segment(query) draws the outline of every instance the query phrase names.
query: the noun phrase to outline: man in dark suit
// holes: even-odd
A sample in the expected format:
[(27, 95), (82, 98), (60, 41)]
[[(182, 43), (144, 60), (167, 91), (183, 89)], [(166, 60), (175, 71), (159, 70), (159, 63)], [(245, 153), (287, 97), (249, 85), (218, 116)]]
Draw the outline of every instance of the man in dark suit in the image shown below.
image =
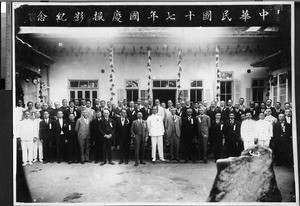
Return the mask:
[(99, 127), (100, 132), (102, 137), (104, 140), (102, 147), (102, 151), (103, 161), (100, 165), (101, 166), (105, 165), (107, 163), (106, 159), (106, 155), (109, 162), (109, 164), (114, 165), (114, 163), (112, 160), (111, 152), (112, 140), (113, 142), (112, 138), (114, 137), (115, 132), (115, 128), (114, 121), (110, 118), (109, 117), (109, 110), (105, 109), (103, 112), (103, 117), (100, 122)]
[(150, 108), (148, 100), (145, 100), (144, 102), (144, 106), (142, 107), (140, 111), (142, 112), (142, 114), (143, 120), (147, 120), (148, 116), (150, 116), (152, 114), (151, 107)]
[(43, 119), (40, 123), (40, 127), (39, 132), (40, 139), (43, 145), (43, 161), (46, 165), (47, 162), (49, 162), (53, 163), (53, 138), (54, 134), (53, 129), (53, 123), (54, 121), (49, 118), (49, 112), (45, 110), (43, 113)]
[(84, 164), (85, 162), (89, 162), (90, 150), (90, 120), (88, 117), (88, 112), (87, 110), (83, 110), (82, 113), (82, 117), (80, 118), (76, 121), (75, 130), (77, 133), (77, 137), (80, 150), (80, 158), (81, 164)]
[(290, 148), (292, 144), (292, 140), (291, 135), (292, 137), (292, 132), (291, 125), (286, 122), (285, 115), (283, 114), (279, 114), (278, 119), (279, 117), (279, 122), (275, 123), (273, 127), (273, 132), (274, 144), (275, 160), (277, 160), (277, 166), (284, 164), (287, 160), (288, 161), (286, 158), (288, 153), (288, 149)]
[(68, 116), (67, 112), (69, 109), (68, 103), (66, 99), (63, 99), (62, 102), (62, 107), (61, 105), (60, 109), (63, 113), (63, 119), (67, 121), (68, 121), (69, 116)]
[(182, 136), (185, 147), (185, 162), (186, 164), (189, 160), (193, 160), (191, 161), (196, 162), (194, 157), (193, 156), (194, 151), (195, 151), (193, 143), (193, 141), (196, 136), (196, 122), (194, 117), (192, 115), (193, 111), (191, 108), (187, 110), (187, 115), (186, 117), (182, 117)]
[(250, 113), (252, 117), (253, 120), (258, 120), (259, 112), (255, 107), (255, 103), (254, 101), (250, 101), (250, 106), (251, 107), (247, 108), (246, 107), (245, 114), (248, 113)]
[(57, 163), (61, 163), (62, 160), (65, 153), (65, 145), (66, 141), (65, 130), (66, 122), (63, 118), (63, 113), (62, 111), (58, 111), (57, 114), (57, 120), (54, 121), (54, 132), (56, 140), (57, 152)]
[(181, 104), (182, 103), (178, 102), (176, 104), (176, 113), (175, 114), (180, 117), (182, 116), (182, 111)]
[(215, 162), (219, 159), (221, 158), (221, 154), (223, 146), (224, 135), (223, 131), (224, 127), (224, 123), (221, 119), (221, 114), (222, 113), (218, 112), (216, 114), (215, 120), (211, 122), (210, 134), (214, 149), (214, 152)]
[(135, 155), (135, 162), (134, 166), (138, 166), (138, 162), (140, 159), (140, 164), (146, 164), (144, 161), (144, 156), (145, 142), (147, 142), (148, 135), (147, 124), (146, 126), (146, 121), (142, 119), (142, 114), (143, 113), (139, 112), (137, 114), (137, 120), (133, 121), (131, 128), (131, 135), (134, 141)]
[(68, 111), (67, 109), (65, 113), (68, 118), (70, 114), (73, 114), (75, 117), (75, 123), (81, 116), (81, 110), (76, 107), (75, 106), (74, 102), (72, 101), (70, 101), (69, 103), (69, 107)]
[(200, 116), (199, 114), (196, 118), (197, 138), (198, 142), (198, 154), (200, 159), (203, 159), (204, 163), (207, 163), (207, 146), (209, 138), (209, 132), (211, 125), (211, 120), (209, 116), (205, 114), (204, 113), (204, 107), (201, 107), (199, 111), (200, 111)]
[(266, 102), (266, 109), (271, 109), (271, 115), (275, 117), (276, 115), (276, 111), (274, 107), (272, 105), (272, 99), (268, 99)]
[(187, 115), (187, 111), (188, 109), (192, 109), (192, 116), (195, 117), (196, 117), (196, 113), (194, 109), (191, 107), (190, 100), (186, 100), (184, 104), (184, 107), (181, 108), (182, 112), (181, 117), (186, 117)]
[(103, 140), (99, 127), (100, 129), (100, 123), (102, 116), (102, 114), (100, 110), (97, 110), (96, 113), (96, 118), (93, 120), (92, 121), (90, 125), (91, 139), (91, 144), (93, 145), (94, 159), (95, 164), (97, 164), (100, 160), (103, 161), (102, 153), (102, 146), (104, 139)]
[(97, 97), (94, 101), (92, 108), (94, 111), (100, 110), (100, 101)]
[(242, 121), (241, 120), (241, 114), (244, 113), (240, 108), (241, 108), (241, 105), (238, 103), (236, 103), (232, 112), (233, 114), (234, 112), (235, 120), (238, 122)]
[(134, 102), (132, 101), (130, 102), (129, 103), (129, 109), (128, 107), (126, 111), (127, 113), (127, 117), (129, 120), (131, 125), (133, 121), (137, 119), (137, 111), (134, 107)]
[(77, 163), (78, 161), (79, 154), (78, 150), (79, 148), (77, 137), (77, 133), (75, 130), (76, 121), (75, 120), (75, 115), (72, 113), (70, 113), (69, 116), (69, 120), (66, 124), (65, 129), (66, 140), (67, 146), (67, 156), (68, 164), (75, 163), (73, 162)]
[(224, 125), (225, 144), (227, 156), (228, 157), (236, 156), (238, 148), (238, 138), (239, 140), (238, 123), (240, 123), (236, 120), (235, 119), (235, 112), (234, 114), (233, 112), (229, 114), (229, 120), (226, 121)]
[(282, 109), (281, 108), (281, 102), (276, 102), (276, 104), (274, 108), (275, 110), (275, 114), (277, 116), (273, 116), (278, 119), (279, 114), (284, 114), (284, 110)]
[(214, 121), (215, 119), (216, 113), (221, 111), (218, 109), (220, 108), (216, 107), (216, 105), (215, 101), (212, 101), (209, 108), (206, 113), (206, 115), (207, 115), (209, 116), (211, 121)]
[(129, 151), (131, 139), (130, 136), (130, 122), (127, 116), (126, 110), (122, 110), (121, 113), (121, 117), (117, 119), (116, 124), (116, 137), (118, 144), (120, 148), (120, 160), (119, 164), (122, 164), (125, 160), (125, 164), (128, 164), (129, 158)]
[(229, 113), (227, 113), (227, 107), (225, 105), (225, 101), (220, 101), (219, 113), (220, 111), (221, 113), (221, 120), (224, 122), (229, 119)]

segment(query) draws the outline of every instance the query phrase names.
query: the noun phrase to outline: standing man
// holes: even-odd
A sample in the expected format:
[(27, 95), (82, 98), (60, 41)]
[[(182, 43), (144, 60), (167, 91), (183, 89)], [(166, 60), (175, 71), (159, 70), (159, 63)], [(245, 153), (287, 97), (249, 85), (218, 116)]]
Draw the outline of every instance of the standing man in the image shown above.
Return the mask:
[(77, 136), (80, 150), (80, 158), (81, 164), (85, 164), (84, 163), (89, 161), (90, 143), (90, 121), (88, 117), (88, 113), (87, 110), (83, 110), (82, 113), (82, 117), (80, 118), (76, 121), (75, 130), (77, 132)]
[(20, 123), (18, 129), (18, 134), (21, 142), (22, 152), (22, 156), (23, 166), (28, 165), (26, 164), (32, 165), (33, 157), (32, 153), (33, 151), (33, 141), (35, 137), (36, 139), (38, 135), (36, 129), (34, 122), (30, 118), (30, 113), (29, 111), (25, 111), (24, 114), (24, 118)]
[[(159, 158), (161, 161), (165, 161), (164, 157), (163, 148), (163, 142), (164, 128), (163, 117), (157, 114), (158, 110), (156, 105), (152, 110), (152, 115), (148, 117), (147, 122), (148, 129), (149, 133), (149, 136), (151, 136), (152, 154), (152, 163), (154, 164), (156, 160), (156, 147), (158, 147)], [(159, 104), (159, 99), (158, 102)]]
[(57, 119), (57, 115), (58, 111), (61, 111), (59, 106), (59, 102), (54, 102), (54, 104), (55, 108), (53, 109), (51, 117), (52, 115), (53, 117), (53, 119), (56, 120)]
[(209, 131), (211, 127), (211, 120), (209, 116), (205, 114), (204, 113), (204, 107), (201, 107), (199, 111), (200, 113), (201, 114), (196, 117), (197, 138), (198, 140), (198, 152), (200, 159), (204, 159), (204, 163), (207, 163), (207, 147), (209, 136)]
[(64, 155), (65, 155), (65, 146), (66, 141), (65, 130), (66, 121), (63, 118), (63, 113), (62, 111), (58, 111), (57, 114), (57, 120), (54, 121), (54, 132), (56, 141), (57, 153), (57, 163), (61, 163), (62, 160)]
[(180, 117), (186, 117), (187, 115), (187, 109), (192, 109), (192, 116), (195, 117), (196, 117), (196, 115), (195, 110), (191, 107), (190, 100), (186, 100), (182, 105), (182, 116)]
[(171, 156), (171, 160), (175, 160), (180, 163), (179, 156), (180, 140), (182, 123), (181, 118), (174, 113), (176, 113), (176, 109), (174, 107), (172, 108), (171, 109), (171, 113), (166, 119), (165, 125), (166, 127), (166, 137), (171, 140), (170, 141)]
[(33, 120), (35, 117), (35, 110), (33, 106), (33, 102), (29, 101), (27, 104), (27, 108), (24, 112), (25, 115), (25, 111), (28, 111), (30, 115), (30, 119)]
[(276, 111), (274, 107), (272, 105), (272, 100), (270, 99), (269, 98), (266, 102), (266, 109), (270, 109), (271, 111), (271, 115), (275, 117), (276, 115)]
[(239, 135), (240, 137), (238, 125), (240, 123), (236, 120), (235, 119), (235, 112), (234, 114), (233, 112), (229, 114), (229, 120), (226, 121), (224, 125), (225, 144), (226, 152), (226, 156), (229, 157), (233, 157), (237, 156), (238, 150)]
[(94, 103), (92, 108), (95, 112), (96, 111), (100, 109), (100, 101), (97, 97), (94, 101)]
[(75, 119), (75, 115), (72, 113), (70, 113), (69, 116), (69, 120), (66, 124), (65, 129), (66, 140), (67, 146), (67, 156), (68, 164), (75, 163), (73, 162), (77, 163), (78, 161), (79, 154), (78, 151), (78, 146), (77, 133), (75, 130), (76, 123)]
[(185, 162), (186, 164), (189, 160), (193, 160), (191, 161), (195, 162), (195, 158), (193, 156), (194, 151), (195, 151), (193, 143), (193, 141), (196, 135), (196, 123), (195, 119), (192, 115), (193, 112), (192, 109), (188, 109), (187, 111), (187, 115), (186, 117), (182, 117), (182, 136), (185, 147)]
[(253, 120), (257, 120), (259, 115), (259, 113), (255, 107), (255, 103), (254, 101), (250, 101), (250, 107), (245, 110), (245, 113), (250, 112)]
[(106, 155), (109, 162), (109, 164), (114, 165), (114, 163), (112, 160), (111, 152), (112, 140), (113, 142), (112, 138), (114, 137), (115, 131), (115, 126), (113, 121), (110, 117), (109, 119), (109, 110), (107, 109), (105, 109), (103, 113), (103, 117), (100, 122), (99, 128), (101, 135), (104, 140), (102, 147), (102, 153), (103, 151), (102, 157), (103, 155), (103, 162), (99, 165), (101, 166), (105, 165), (107, 163), (106, 159)]
[(117, 142), (120, 148), (120, 160), (119, 164), (122, 164), (125, 160), (125, 164), (128, 164), (129, 158), (129, 150), (131, 141), (130, 134), (130, 128), (131, 130), (130, 124), (131, 126), (129, 119), (127, 118), (127, 114), (126, 110), (122, 110), (121, 113), (121, 117), (117, 119), (116, 124), (116, 136)]
[(265, 116), (266, 114), (265, 120), (268, 121), (273, 125), (278, 122), (277, 117), (276, 119), (273, 115), (272, 117), (272, 112), (270, 108), (267, 108), (265, 111)]
[(180, 102), (177, 102), (176, 105), (176, 115), (181, 117), (182, 113), (182, 110)]
[(259, 114), (259, 119), (256, 123), (256, 127), (252, 129), (255, 130), (256, 130), (258, 143), (260, 145), (268, 146), (270, 145), (270, 141), (273, 136), (273, 127), (271, 123), (265, 120), (265, 115), (262, 113)]
[(275, 111), (275, 116), (274, 117), (278, 119), (279, 114), (284, 114), (284, 110), (282, 109), (281, 108), (281, 102), (276, 102), (275, 109), (274, 107)]
[(147, 119), (151, 114), (151, 107), (149, 106), (149, 102), (150, 101), (146, 100), (144, 101), (144, 105), (141, 109), (143, 120), (147, 120)]
[(221, 154), (223, 146), (223, 142), (224, 138), (223, 137), (224, 133), (223, 131), (224, 127), (224, 123), (221, 119), (221, 114), (222, 113), (218, 112), (216, 114), (215, 120), (211, 122), (211, 125), (210, 134), (214, 149), (214, 152), (215, 162), (219, 159), (221, 158)]
[(289, 147), (292, 143), (292, 137), (291, 139), (292, 132), (291, 125), (286, 122), (284, 114), (279, 114), (278, 119), (279, 117), (279, 122), (275, 123), (274, 125), (273, 132), (275, 148), (275, 157), (277, 161), (277, 164), (275, 165), (279, 166), (285, 163), (285, 161), (288, 161), (284, 158), (287, 156)]
[(225, 105), (225, 101), (220, 101), (220, 104), (219, 111), (221, 114), (221, 120), (224, 122), (229, 119), (229, 113), (227, 113), (227, 107)]
[(216, 113), (220, 112), (220, 111), (216, 106), (216, 105), (215, 101), (212, 101), (209, 108), (206, 113), (206, 115), (207, 115), (209, 116), (211, 121), (214, 121), (215, 119)]
[(131, 135), (134, 141), (135, 155), (135, 162), (134, 166), (138, 166), (138, 162), (140, 159), (140, 164), (146, 164), (144, 161), (144, 156), (145, 142), (147, 142), (148, 135), (147, 124), (146, 126), (146, 121), (142, 119), (142, 113), (140, 112), (138, 112), (137, 116), (137, 120), (133, 121), (131, 128)]
[(40, 127), (40, 122), (42, 121), (40, 117), (40, 113), (41, 112), (37, 111), (35, 113), (35, 119), (33, 121), (35, 125), (36, 128), (37, 138), (36, 137), (33, 141), (33, 163), (37, 161), (38, 158), (40, 162), (43, 162), (43, 147), (42, 143), (40, 139), (39, 133)]
[(255, 129), (256, 125), (254, 120), (253, 120), (250, 112), (247, 112), (246, 115), (246, 120), (243, 121), (241, 125), (241, 137), (243, 141), (244, 145), (245, 150), (246, 149), (254, 145), (257, 140), (257, 134)]
[(21, 121), (23, 117), (23, 113), (25, 110), (25, 108), (23, 106), (23, 102), (22, 100), (18, 100), (17, 105), (15, 109), (15, 118), (17, 122)]
[(131, 125), (133, 121), (137, 119), (137, 111), (134, 107), (134, 102), (132, 101), (130, 101), (129, 106), (126, 111), (127, 112), (127, 116), (130, 122)]
[(81, 106), (79, 107), (81, 111), (81, 112), (86, 109), (86, 100), (85, 99), (81, 99)]
[(76, 107), (74, 102), (72, 101), (70, 101), (69, 104), (69, 108), (66, 112), (67, 117), (69, 117), (70, 114), (73, 114), (75, 117), (75, 123), (81, 116), (81, 110)]
[(240, 98), (239, 101), (239, 107), (240, 111), (245, 112), (246, 108), (246, 105), (244, 103), (244, 98)]
[(39, 134), (41, 142), (43, 146), (43, 161), (46, 165), (47, 162), (53, 163), (53, 146), (54, 132), (53, 130), (54, 120), (50, 119), (49, 116), (50, 116), (48, 111), (44, 111), (43, 115), (43, 119), (40, 123), (40, 127)]
[(100, 160), (103, 161), (102, 153), (102, 145), (104, 140), (100, 131), (100, 123), (102, 118), (102, 114), (100, 110), (96, 110), (96, 118), (92, 121), (90, 126), (91, 138), (92, 145), (94, 145), (93, 149), (94, 153), (94, 163), (97, 164)]
[(91, 102), (92, 101), (88, 100), (86, 102), (86, 109), (88, 114), (87, 115), (90, 122), (94, 119), (95, 115), (95, 109), (94, 111), (91, 107)]
[(63, 99), (62, 102), (62, 107), (61, 105), (60, 109), (63, 113), (64, 117), (63, 115), (63, 119), (67, 121), (69, 117), (67, 113), (69, 112), (67, 111), (71, 108), (69, 108), (67, 99)]
[(157, 115), (162, 117), (164, 120), (165, 114), (164, 108), (160, 105), (160, 100), (159, 99), (155, 99), (155, 103), (154, 107), (158, 108), (157, 109)]

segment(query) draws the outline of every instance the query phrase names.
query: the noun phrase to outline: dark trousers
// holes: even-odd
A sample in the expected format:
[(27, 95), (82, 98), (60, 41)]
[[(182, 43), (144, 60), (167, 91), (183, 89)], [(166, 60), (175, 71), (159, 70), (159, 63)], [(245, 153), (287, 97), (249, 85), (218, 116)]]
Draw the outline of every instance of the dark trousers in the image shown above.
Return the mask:
[(124, 137), (120, 137), (119, 141), (120, 151), (120, 161), (128, 161), (129, 157), (129, 155), (130, 141), (131, 141), (129, 137), (126, 137), (122, 136)]
[(189, 159), (194, 160), (193, 154), (195, 150), (194, 147), (193, 139), (187, 139), (184, 141), (185, 149), (185, 159), (187, 160)]
[(140, 160), (141, 162), (144, 161), (144, 154), (145, 146), (144, 137), (143, 137), (140, 135), (135, 135), (134, 141), (135, 155), (135, 161), (136, 161)]
[(170, 139), (170, 145), (171, 159), (176, 158), (174, 159), (179, 159), (179, 155), (180, 141), (180, 137), (178, 137), (175, 131), (173, 131), (171, 136)]
[(57, 150), (57, 161), (62, 161), (64, 155), (65, 149), (65, 136), (63, 135), (59, 135), (57, 139), (57, 146), (56, 144), (57, 148), (56, 148)]
[(237, 142), (235, 141), (232, 141), (225, 143), (226, 149), (226, 157), (233, 157), (237, 156), (237, 149), (238, 151)]
[(198, 151), (199, 159), (207, 160), (207, 151), (208, 137), (204, 137), (202, 134), (199, 138), (198, 136)]
[(223, 145), (223, 141), (222, 137), (215, 137), (214, 140), (214, 156), (215, 160), (217, 160), (221, 158), (222, 149)]
[[(103, 160), (105, 163), (108, 158), (108, 161), (111, 161), (112, 159), (111, 148), (112, 144), (112, 140), (110, 139), (105, 139), (102, 145), (102, 152)], [(107, 159), (106, 158), (107, 156)]]
[(74, 138), (68, 140), (67, 145), (67, 160), (70, 161), (76, 161), (78, 160), (79, 152), (79, 147), (78, 142), (76, 137), (72, 137)]
[(79, 138), (78, 140), (80, 151), (80, 159), (82, 162), (85, 161), (89, 161), (90, 144), (90, 138)]
[(53, 140), (44, 139), (43, 142), (43, 161), (45, 162), (49, 161), (53, 161), (53, 151), (52, 153), (53, 147)]
[(95, 140), (94, 151), (94, 157), (96, 162), (99, 161), (103, 161), (103, 157), (102, 146), (103, 142), (98, 139)]

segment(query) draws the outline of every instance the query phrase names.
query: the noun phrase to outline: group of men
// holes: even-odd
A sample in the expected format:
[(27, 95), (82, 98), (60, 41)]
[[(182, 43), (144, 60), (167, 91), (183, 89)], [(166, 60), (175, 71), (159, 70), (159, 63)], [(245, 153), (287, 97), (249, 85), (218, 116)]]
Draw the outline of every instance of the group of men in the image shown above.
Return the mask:
[(198, 158), (207, 164), (207, 152), (209, 148), (214, 154), (215, 160), (231, 156), (239, 156), (242, 150), (256, 144), (269, 146), (273, 149), (277, 163), (282, 165), (285, 161), (285, 154), (292, 152), (292, 121), (290, 103), (286, 103), (283, 110), (279, 101), (274, 108), (270, 99), (258, 105), (251, 100), (249, 108), (245, 106), (244, 99), (240, 98), (234, 106), (232, 101), (228, 100), (226, 106), (224, 101), (212, 101), (209, 106), (206, 101), (192, 104), (189, 100), (178, 102), (174, 106), (171, 100), (166, 103), (157, 99), (153, 102), (137, 100), (136, 102), (123, 100), (119, 100), (117, 105), (97, 99), (94, 100), (93, 107), (90, 100), (76, 100), (68, 102), (65, 98), (61, 107), (57, 101), (52, 109), (52, 103), (27, 102), (27, 109), (23, 108), (23, 103), (20, 99), (14, 113), (17, 124), (16, 136), (20, 138), (22, 150), (22, 157), (23, 165), (32, 164), (37, 161), (47, 163), (56, 160), (58, 164), (65, 160), (70, 164), (78, 162), (83, 164), (92, 160), (102, 166), (108, 163), (114, 165), (112, 158), (112, 148), (119, 150), (119, 164), (129, 164), (130, 144), (134, 143), (135, 166), (146, 164), (144, 160), (144, 153), (146, 145), (151, 141), (151, 150), (152, 162), (155, 163), (157, 158), (156, 152), (158, 149), (158, 158), (162, 161), (166, 161), (164, 157), (164, 144), (170, 146), (171, 160), (180, 162), (180, 154), (182, 154), (185, 162), (191, 161), (195, 162)]

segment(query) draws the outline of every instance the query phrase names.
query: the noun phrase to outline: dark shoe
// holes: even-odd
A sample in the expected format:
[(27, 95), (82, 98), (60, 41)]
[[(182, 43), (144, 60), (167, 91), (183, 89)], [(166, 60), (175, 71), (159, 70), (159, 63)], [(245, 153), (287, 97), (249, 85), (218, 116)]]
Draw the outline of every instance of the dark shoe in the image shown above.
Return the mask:
[(60, 164), (61, 162), (61, 160), (58, 160), (57, 163)]
[(98, 162), (98, 160), (95, 160), (94, 163), (97, 164)]
[(70, 161), (69, 160), (68, 164), (72, 164), (74, 162)]
[(51, 160), (50, 163), (54, 163), (55, 162)]
[(194, 164), (195, 162), (196, 164), (196, 160), (192, 160)]
[(189, 159), (187, 159), (183, 162), (185, 163), (188, 163)]
[(135, 162), (134, 166), (138, 166), (138, 162)]
[(128, 164), (128, 160), (127, 161), (126, 159), (125, 164)]
[(47, 161), (44, 161), (43, 164), (47, 164)]
[(180, 160), (178, 159), (174, 159), (178, 162), (180, 162)]
[(140, 165), (141, 164), (147, 165), (146, 164), (144, 161), (140, 161)]
[(77, 159), (76, 161), (75, 159), (74, 163), (78, 163)]
[(205, 165), (207, 162), (206, 158), (204, 161)]
[(112, 161), (109, 161), (110, 166), (111, 165), (115, 165), (116, 164)]
[(89, 160), (85, 160), (85, 162), (89, 162)]
[(85, 162), (83, 161), (81, 161), (81, 164), (85, 164)]
[(121, 161), (120, 160), (119, 165), (123, 164), (123, 161)]
[(107, 161), (103, 162), (99, 165), (101, 166), (105, 165), (107, 162), (105, 162)]

